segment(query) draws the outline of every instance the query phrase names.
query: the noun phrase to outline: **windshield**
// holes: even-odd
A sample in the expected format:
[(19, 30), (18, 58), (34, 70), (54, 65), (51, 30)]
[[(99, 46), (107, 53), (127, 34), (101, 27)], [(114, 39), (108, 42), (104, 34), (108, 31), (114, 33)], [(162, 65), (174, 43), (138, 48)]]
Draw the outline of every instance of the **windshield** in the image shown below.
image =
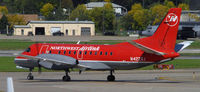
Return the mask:
[(28, 48), (24, 51), (26, 52), (30, 52), (31, 50), (32, 49)]

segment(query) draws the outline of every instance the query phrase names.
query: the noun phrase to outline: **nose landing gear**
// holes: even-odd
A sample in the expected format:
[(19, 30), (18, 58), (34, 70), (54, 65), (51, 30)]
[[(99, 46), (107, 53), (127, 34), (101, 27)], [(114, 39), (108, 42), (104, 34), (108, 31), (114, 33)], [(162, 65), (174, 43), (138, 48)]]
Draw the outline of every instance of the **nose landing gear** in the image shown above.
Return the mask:
[(30, 68), (29, 70), (30, 72), (27, 77), (27, 80), (33, 80), (34, 78), (33, 74), (32, 76), (32, 70), (34, 69)]

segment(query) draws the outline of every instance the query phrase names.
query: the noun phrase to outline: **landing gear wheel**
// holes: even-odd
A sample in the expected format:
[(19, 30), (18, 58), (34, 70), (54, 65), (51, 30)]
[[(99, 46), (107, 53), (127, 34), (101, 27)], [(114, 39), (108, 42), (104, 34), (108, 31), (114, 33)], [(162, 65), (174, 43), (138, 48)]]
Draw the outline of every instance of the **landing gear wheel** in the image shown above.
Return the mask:
[(33, 80), (34, 79), (34, 75), (33, 77), (32, 72), (33, 68), (30, 68), (29, 70), (30, 72), (27, 77), (27, 80)]
[(67, 75), (63, 76), (62, 80), (65, 81), (70, 81), (71, 79), (69, 75), (68, 76), (69, 70), (70, 69), (66, 69), (65, 72), (65, 74)]
[(115, 76), (114, 75), (110, 75), (107, 77), (107, 81), (115, 81)]
[(63, 76), (62, 80), (65, 81), (70, 81), (71, 80), (70, 76)]
[(27, 76), (27, 80), (33, 80), (34, 78), (34, 76)]
[(107, 80), (108, 81), (115, 81), (115, 76), (113, 74), (114, 70), (110, 70), (110, 75), (108, 75)]

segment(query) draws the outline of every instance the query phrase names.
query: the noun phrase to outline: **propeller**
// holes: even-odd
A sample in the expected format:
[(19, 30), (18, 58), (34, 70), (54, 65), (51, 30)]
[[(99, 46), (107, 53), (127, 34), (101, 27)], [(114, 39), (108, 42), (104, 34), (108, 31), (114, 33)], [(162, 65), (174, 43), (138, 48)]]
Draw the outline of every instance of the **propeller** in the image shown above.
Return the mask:
[(41, 67), (42, 68), (40, 64), (39, 65), (40, 60), (39, 59), (37, 63), (38, 65), (38, 72), (40, 75), (42, 71)]

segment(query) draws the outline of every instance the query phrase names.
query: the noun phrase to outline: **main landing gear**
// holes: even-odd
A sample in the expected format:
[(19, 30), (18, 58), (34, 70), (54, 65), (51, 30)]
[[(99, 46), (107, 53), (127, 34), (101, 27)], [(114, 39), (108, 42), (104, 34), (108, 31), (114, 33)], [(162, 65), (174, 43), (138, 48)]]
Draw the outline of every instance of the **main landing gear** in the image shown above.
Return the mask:
[(115, 81), (115, 76), (113, 74), (114, 70), (110, 70), (110, 75), (107, 76), (107, 81)]
[(70, 81), (71, 79), (69, 75), (68, 76), (69, 70), (70, 69), (65, 70), (65, 74), (67, 75), (63, 76), (62, 80), (65, 81)]
[(32, 76), (32, 70), (34, 69), (30, 68), (29, 71), (30, 71), (27, 77), (27, 80), (33, 80), (34, 78), (33, 74)]

